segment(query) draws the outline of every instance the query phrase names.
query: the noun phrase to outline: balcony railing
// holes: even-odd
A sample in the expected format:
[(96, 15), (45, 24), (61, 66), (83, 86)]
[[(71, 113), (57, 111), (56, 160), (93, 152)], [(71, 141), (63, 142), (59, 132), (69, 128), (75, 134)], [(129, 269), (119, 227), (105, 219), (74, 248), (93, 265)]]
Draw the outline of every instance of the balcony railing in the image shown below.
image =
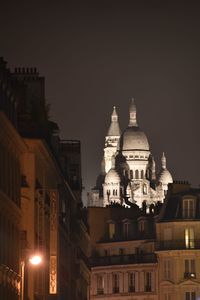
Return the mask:
[(98, 296), (99, 295), (103, 295), (104, 293), (104, 289), (102, 288), (98, 288), (97, 291)]
[(145, 286), (145, 292), (151, 292), (152, 291), (152, 287), (150, 285), (146, 285), (148, 286)]
[(129, 292), (135, 292), (135, 286), (130, 285), (129, 288)]
[(94, 257), (90, 258), (90, 263), (91, 267), (98, 266), (116, 265), (127, 264), (135, 264), (152, 263), (156, 263), (157, 261), (156, 255), (153, 253), (149, 253), (151, 254), (140, 254), (120, 255), (106, 256), (98, 257)]
[(200, 249), (200, 240), (198, 239), (186, 240), (182, 239), (184, 240), (172, 240), (162, 241), (156, 242), (156, 250), (160, 251), (163, 250), (187, 250)]
[(113, 287), (113, 293), (119, 293), (119, 287), (115, 286), (117, 287)]

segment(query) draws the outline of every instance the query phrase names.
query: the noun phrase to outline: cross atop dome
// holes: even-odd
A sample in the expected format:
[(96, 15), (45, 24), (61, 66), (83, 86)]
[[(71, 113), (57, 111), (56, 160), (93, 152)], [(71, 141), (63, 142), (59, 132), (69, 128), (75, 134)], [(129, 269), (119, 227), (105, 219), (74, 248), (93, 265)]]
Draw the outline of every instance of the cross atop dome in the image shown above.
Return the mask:
[(164, 152), (163, 152), (161, 160), (162, 168), (162, 169), (166, 169), (166, 157)]
[(136, 126), (136, 127), (138, 126), (137, 121), (136, 114), (137, 110), (136, 112), (136, 107), (134, 99), (135, 98), (131, 98), (129, 109), (130, 118), (129, 121), (129, 127)]

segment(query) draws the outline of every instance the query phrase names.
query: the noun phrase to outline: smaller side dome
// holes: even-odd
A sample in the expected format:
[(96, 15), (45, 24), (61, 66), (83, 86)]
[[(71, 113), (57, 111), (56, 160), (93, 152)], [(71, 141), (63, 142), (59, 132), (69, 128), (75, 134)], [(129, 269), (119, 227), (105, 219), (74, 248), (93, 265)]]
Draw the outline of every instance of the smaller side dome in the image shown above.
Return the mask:
[(172, 175), (171, 174), (167, 169), (163, 169), (163, 171), (162, 169), (159, 175), (158, 180), (158, 181), (165, 185), (170, 184), (168, 183), (173, 183)]
[(105, 177), (105, 183), (120, 183), (120, 177), (116, 170), (113, 168), (109, 170)]
[(158, 182), (162, 183), (164, 185), (168, 185), (169, 183), (173, 183), (173, 179), (171, 173), (167, 170), (166, 165), (166, 158), (164, 153), (164, 151), (161, 159), (162, 167), (162, 168), (159, 174), (158, 178)]

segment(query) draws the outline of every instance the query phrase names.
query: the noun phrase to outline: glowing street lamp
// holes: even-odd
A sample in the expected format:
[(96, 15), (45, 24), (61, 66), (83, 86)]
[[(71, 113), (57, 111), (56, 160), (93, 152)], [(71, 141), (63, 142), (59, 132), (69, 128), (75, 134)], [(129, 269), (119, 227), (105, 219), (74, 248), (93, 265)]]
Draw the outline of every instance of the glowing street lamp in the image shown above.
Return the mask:
[(29, 262), (33, 265), (37, 265), (41, 263), (42, 261), (42, 257), (39, 255), (36, 255), (32, 256), (30, 259), (29, 257)]
[[(20, 293), (21, 295), (20, 300), (24, 300), (24, 290), (25, 274), (25, 261), (22, 261), (21, 264), (21, 280)], [(36, 266), (42, 263), (42, 258), (39, 254), (31, 256), (28, 260), (31, 265)]]

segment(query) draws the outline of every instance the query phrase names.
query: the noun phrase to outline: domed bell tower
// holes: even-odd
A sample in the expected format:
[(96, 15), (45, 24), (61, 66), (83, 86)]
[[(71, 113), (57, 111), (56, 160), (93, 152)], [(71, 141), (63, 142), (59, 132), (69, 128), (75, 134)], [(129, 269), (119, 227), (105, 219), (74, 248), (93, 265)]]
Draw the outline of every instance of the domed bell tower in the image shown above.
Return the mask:
[(104, 158), (105, 164), (105, 172), (107, 173), (112, 167), (112, 157), (115, 156), (119, 139), (120, 137), (120, 129), (118, 120), (118, 116), (116, 111), (116, 107), (114, 105), (113, 110), (111, 117), (111, 123), (106, 137), (105, 138)]

